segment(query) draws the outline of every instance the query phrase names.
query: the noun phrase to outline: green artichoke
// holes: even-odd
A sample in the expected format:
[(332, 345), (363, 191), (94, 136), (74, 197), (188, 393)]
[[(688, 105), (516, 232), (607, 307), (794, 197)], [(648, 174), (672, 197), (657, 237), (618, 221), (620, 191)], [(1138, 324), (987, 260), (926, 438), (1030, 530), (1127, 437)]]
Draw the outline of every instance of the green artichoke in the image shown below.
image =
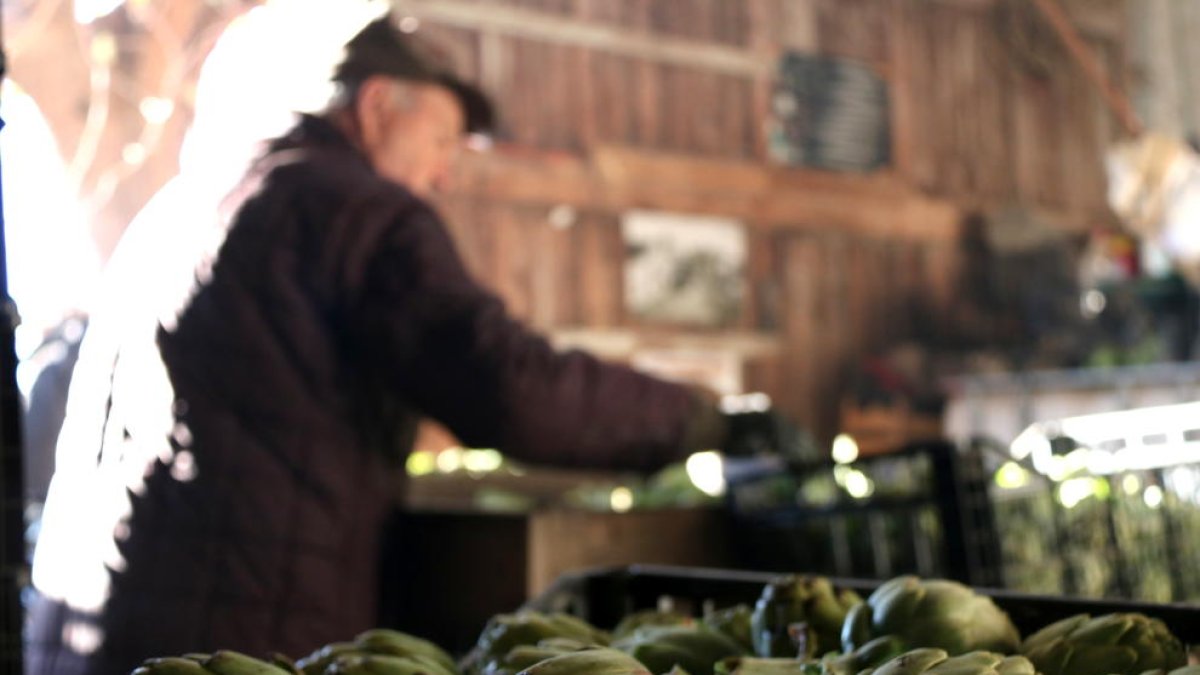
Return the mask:
[(714, 675), (823, 675), (820, 665), (810, 661), (805, 661), (795, 658), (771, 657), (731, 657), (718, 662), (714, 668)]
[(381, 654), (340, 655), (325, 671), (323, 675), (447, 675), (454, 671), (448, 671), (433, 660), (424, 656), (400, 656)]
[[(767, 584), (756, 604), (751, 619), (751, 624), (754, 652), (761, 657), (796, 657), (803, 646), (804, 656), (818, 656), (838, 648), (839, 632), (850, 608), (862, 602), (857, 594), (849, 590), (836, 590), (827, 578), (789, 575)], [(792, 632), (796, 624), (803, 624), (803, 639), (798, 641)]]
[(630, 635), (639, 629), (649, 626), (689, 626), (695, 624), (695, 619), (687, 615), (671, 611), (649, 610), (644, 610), (627, 614), (612, 631), (612, 637), (617, 640)]
[(371, 629), (360, 634), (351, 642), (339, 642), (326, 645), (296, 662), (295, 667), (306, 675), (324, 675), (330, 666), (344, 659), (349, 663), (355, 661), (355, 668), (367, 667), (362, 663), (349, 657), (368, 656), (390, 656), (423, 661), (436, 665), (440, 672), (456, 674), (457, 670), (454, 659), (433, 642), (402, 632), (388, 629)]
[(641, 662), (618, 650), (600, 647), (563, 654), (540, 662), (522, 671), (517, 675), (653, 675)]
[(647, 626), (616, 642), (612, 646), (633, 656), (655, 673), (664, 673), (677, 666), (694, 675), (711, 675), (715, 663), (725, 658), (743, 654), (743, 649), (732, 639), (721, 633), (702, 625), (693, 627), (681, 626)]
[(503, 658), (487, 663), (482, 670), (483, 675), (512, 675), (533, 666), (542, 661), (564, 654), (591, 648), (591, 646), (568, 638), (552, 638), (540, 641), (537, 645), (516, 645)]
[(475, 646), (463, 661), (463, 672), (479, 674), (491, 663), (502, 660), (517, 645), (536, 645), (545, 640), (556, 638), (566, 638), (586, 645), (607, 646), (610, 641), (609, 634), (575, 617), (561, 613), (548, 614), (532, 611), (523, 611), (513, 614), (504, 614), (493, 616), (483, 630)]
[(1058, 621), (1027, 637), (1020, 647), (1020, 652), (1029, 658), (1044, 675), (1137, 675), (1148, 670), (1170, 670), (1183, 667), (1187, 662), (1186, 653), (1179, 639), (1172, 635), (1162, 622), (1137, 613), (1115, 613), (1092, 618), (1088, 615), (1081, 614)]
[(242, 653), (230, 650), (219, 650), (210, 654), (192, 653), (177, 657), (172, 656), (147, 659), (133, 671), (131, 675), (231, 675), (245, 673), (254, 673), (260, 675), (292, 675), (295, 671), (294, 665), (281, 655), (273, 655), (270, 661), (261, 660)]
[(1146, 671), (1140, 675), (1200, 675), (1200, 665), (1192, 665), (1168, 671), (1163, 669), (1157, 669)]
[(863, 671), (860, 675), (1036, 675), (1035, 666), (1027, 659), (1021, 656), (1009, 656), (987, 651), (974, 651), (957, 656), (950, 656), (945, 650), (933, 648), (923, 648), (907, 652), (888, 661), (876, 668)]
[(704, 617), (702, 621), (704, 625), (731, 638), (748, 653), (754, 653), (752, 622), (752, 609), (744, 603), (716, 611)]
[(855, 675), (861, 671), (875, 667), (896, 657), (906, 651), (903, 644), (898, 638), (889, 635), (872, 640), (856, 650), (845, 654), (831, 653), (822, 658), (821, 663), (824, 675)]
[(1008, 616), (990, 599), (957, 582), (945, 580), (923, 580), (913, 576), (901, 576), (886, 582), (870, 595), (865, 603), (855, 606), (846, 616), (841, 635), (843, 651), (850, 652), (877, 638), (892, 635), (907, 649), (926, 648), (942, 649), (952, 655), (981, 650), (1013, 654), (1019, 645), (1019, 634)]
[(854, 675), (879, 665), (895, 657), (903, 651), (898, 640), (890, 636), (879, 638), (848, 654), (829, 653), (819, 661), (777, 657), (756, 658), (752, 657), (732, 657), (719, 662), (714, 669), (715, 675)]

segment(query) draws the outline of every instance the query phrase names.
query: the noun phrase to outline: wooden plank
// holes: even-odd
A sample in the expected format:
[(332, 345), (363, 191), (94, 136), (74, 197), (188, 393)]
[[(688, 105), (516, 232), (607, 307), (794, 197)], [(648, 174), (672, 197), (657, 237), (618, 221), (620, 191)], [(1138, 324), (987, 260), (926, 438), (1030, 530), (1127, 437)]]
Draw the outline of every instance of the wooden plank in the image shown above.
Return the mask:
[(1143, 124), (1133, 109), (1132, 104), (1123, 91), (1114, 86), (1104, 65), (1087, 43), (1079, 34), (1074, 24), (1057, 0), (1032, 0), (1033, 4), (1050, 24), (1076, 64), (1081, 68), (1084, 74), (1099, 90), (1129, 136), (1136, 136), (1143, 131)]
[(634, 88), (633, 93), (635, 104), (636, 131), (634, 138), (635, 144), (649, 148), (659, 148), (662, 144), (661, 114), (664, 91), (663, 66), (647, 61), (639, 61), (634, 63)]
[(607, 213), (593, 212), (583, 212), (576, 227), (579, 231), (580, 250), (578, 271), (579, 279), (578, 297), (581, 308), (580, 325), (591, 328), (607, 328), (621, 324), (623, 300), (623, 261), (625, 257), (618, 223), (615, 217)]
[(975, 89), (979, 105), (980, 125), (978, 142), (986, 159), (981, 172), (981, 193), (986, 202), (997, 203), (1011, 201), (1015, 186), (1012, 149), (1010, 134), (1011, 124), (1007, 99), (1004, 46), (998, 35), (992, 20), (977, 20), (976, 27), (978, 61), (981, 85)]
[(540, 282), (550, 285), (550, 298), (553, 303), (548, 325), (554, 326), (569, 325), (579, 325), (582, 320), (582, 314), (579, 300), (580, 292), (580, 281), (578, 273), (579, 245), (580, 234), (577, 220), (569, 225), (560, 225), (546, 222), (542, 229), (542, 243), (548, 269), (542, 276), (549, 277)]
[(596, 132), (594, 144), (604, 143), (625, 145), (635, 143), (635, 117), (630, 95), (633, 88), (633, 64), (627, 57), (597, 53), (588, 53), (592, 61), (595, 97), (593, 113), (596, 120)]
[(598, 117), (602, 99), (597, 98), (598, 80), (594, 65), (595, 56), (592, 50), (572, 48), (573, 59), (568, 88), (576, 88), (578, 128), (577, 132), (578, 146), (585, 150), (589, 149), (596, 144), (599, 135), (598, 126)]
[(783, 401), (783, 394), (790, 386), (779, 357), (759, 358), (747, 360), (743, 366), (743, 383), (745, 392), (759, 392), (766, 393), (773, 402)]
[[(896, 52), (903, 52), (903, 61), (897, 64), (906, 70), (907, 99), (913, 103), (906, 141), (911, 155), (906, 162), (907, 168), (898, 167), (918, 189), (935, 190), (940, 175), (936, 160), (938, 139), (937, 106), (933, 104), (935, 92), (933, 65), (934, 37), (930, 23), (932, 10), (928, 4), (911, 0), (898, 0), (901, 4), (902, 23), (906, 33), (893, 39)], [(898, 133), (906, 133), (901, 128)]]
[(561, 348), (578, 348), (605, 358), (623, 360), (639, 351), (665, 349), (681, 351), (716, 352), (732, 353), (743, 358), (772, 358), (780, 355), (782, 347), (781, 336), (776, 333), (744, 331), (697, 332), (692, 330), (645, 326), (606, 329), (584, 328), (567, 325), (555, 328), (551, 333), (554, 343)]
[(785, 305), (788, 309), (784, 316), (785, 347), (782, 361), (787, 381), (792, 385), (781, 396), (781, 412), (810, 429), (817, 421), (817, 361), (820, 356), (814, 351), (821, 327), (818, 312), (821, 251), (816, 241), (808, 236), (790, 236), (781, 248), (785, 257), (784, 272)]
[[(770, 73), (761, 73), (749, 81), (749, 92), (738, 97), (747, 102), (739, 111), (739, 124), (742, 128), (741, 134), (746, 143), (744, 152), (739, 155), (763, 162), (768, 161), (767, 123), (772, 113), (772, 98), (774, 91), (773, 69)], [(782, 11), (778, 0), (761, 0), (745, 4), (749, 47), (762, 60), (777, 64), (781, 51), (779, 42)]]
[(873, 243), (869, 240), (859, 240), (852, 243), (844, 264), (847, 270), (846, 314), (851, 328), (846, 347), (854, 353), (861, 353), (866, 343), (879, 333), (878, 315), (873, 303), (876, 297), (878, 272), (877, 266), (868, 256), (868, 247)]
[(959, 211), (948, 202), (931, 199), (906, 187), (903, 182), (887, 174), (866, 176), (766, 167), (752, 162), (720, 161), (611, 146), (598, 146), (590, 162), (563, 154), (508, 150), (466, 157), (460, 172), (461, 192), (483, 198), (546, 204), (565, 204), (622, 210), (637, 207), (731, 216), (767, 228), (817, 229), (836, 227), (868, 236), (934, 238), (953, 236)]
[(760, 230), (751, 230), (746, 233), (747, 241), (747, 255), (742, 314), (738, 323), (745, 330), (774, 330), (778, 322), (778, 309), (775, 305), (774, 291), (777, 274), (772, 253), (773, 243), (771, 233)]
[[(710, 43), (670, 36), (641, 34), (624, 30), (620, 27), (588, 22), (526, 9), (468, 2), (461, 0), (398, 0), (394, 4), (401, 11), (425, 21), (478, 30), (485, 30), (542, 42), (566, 44), (615, 53), (647, 60), (721, 72), (752, 76), (771, 69), (774, 64), (762, 61), (753, 53)], [(661, 11), (663, 5), (675, 3), (657, 3), (650, 6), (652, 11)]]
[(820, 49), (822, 53), (851, 59), (877, 66), (885, 65), (889, 62), (891, 54), (890, 40), (892, 36), (888, 28), (889, 10), (888, 3), (877, 0), (817, 0), (816, 4)]
[(910, 45), (913, 38), (909, 12), (905, 11), (906, 0), (888, 0), (889, 20), (891, 36), (888, 58), (890, 69), (887, 79), (889, 88), (889, 108), (891, 135), (892, 168), (900, 175), (907, 177), (913, 176), (916, 150), (914, 138), (915, 132), (917, 103), (913, 95), (913, 68)]
[(532, 596), (542, 592), (561, 575), (587, 567), (626, 565), (640, 563), (720, 567), (730, 565), (734, 558), (728, 542), (728, 523), (725, 510), (688, 508), (638, 511), (623, 514), (557, 510), (540, 511), (529, 516), (529, 561), (527, 587)]
[(491, 285), (505, 302), (510, 313), (521, 320), (529, 321), (533, 316), (534, 293), (532, 279), (531, 243), (526, 228), (513, 208), (503, 205), (496, 205), (493, 209), (496, 230), (495, 243), (495, 265)]

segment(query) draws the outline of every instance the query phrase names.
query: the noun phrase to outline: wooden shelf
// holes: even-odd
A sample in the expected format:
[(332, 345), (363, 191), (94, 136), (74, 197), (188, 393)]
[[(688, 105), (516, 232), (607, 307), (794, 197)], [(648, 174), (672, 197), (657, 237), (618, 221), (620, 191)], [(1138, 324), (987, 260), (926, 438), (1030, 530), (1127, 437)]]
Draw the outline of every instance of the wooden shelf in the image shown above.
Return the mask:
[(696, 332), (677, 329), (614, 328), (557, 328), (548, 332), (552, 340), (559, 348), (578, 348), (604, 358), (624, 359), (640, 351), (660, 350), (714, 352), (722, 352), (746, 359), (778, 356), (782, 349), (783, 337), (772, 333), (748, 331)]

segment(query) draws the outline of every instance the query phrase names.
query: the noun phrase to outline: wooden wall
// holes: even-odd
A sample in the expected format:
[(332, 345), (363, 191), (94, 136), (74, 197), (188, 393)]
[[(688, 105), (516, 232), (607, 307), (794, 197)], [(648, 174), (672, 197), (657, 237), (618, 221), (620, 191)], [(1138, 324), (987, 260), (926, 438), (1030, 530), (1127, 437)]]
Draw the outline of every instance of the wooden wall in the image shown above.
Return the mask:
[[(744, 357), (746, 385), (770, 392), (788, 414), (826, 439), (836, 428), (836, 410), (849, 371), (863, 355), (911, 337), (925, 320), (913, 307), (937, 313), (955, 303), (958, 219), (963, 211), (1017, 203), (1040, 209), (1067, 228), (1084, 229), (1106, 218), (1100, 157), (1114, 127), (1095, 96), (1050, 37), (1021, 15), (1007, 14), (1008, 0), (410, 0), (396, 3), (449, 48), (463, 70), (496, 96), (505, 129), (495, 152), (466, 159), (459, 192), (441, 204), (470, 267), (506, 299), (513, 312), (568, 344), (582, 344), (619, 358), (637, 346), (728, 350)], [(620, 215), (631, 207), (735, 216), (747, 225), (751, 259), (746, 307), (735, 328), (714, 332), (638, 324), (623, 311)], [(854, 58), (872, 66), (891, 85), (894, 168), (867, 177), (774, 168), (766, 161), (763, 121), (768, 111), (775, 58), (787, 48)], [(1069, 7), (1088, 36), (1113, 64), (1122, 64), (1124, 37), (1120, 2), (1074, 0)], [(117, 186), (118, 199), (98, 217), (120, 224), (170, 173), (178, 138), (169, 135), (159, 146), (161, 168)], [(51, 106), (67, 149), (77, 136), (78, 113), (65, 104)], [(34, 97), (65, 100), (60, 87), (27, 76)], [(199, 9), (180, 21), (192, 26), (199, 16), (215, 25), (227, 15)], [(31, 57), (14, 59), (14, 73), (37, 71)]]
[[(948, 312), (954, 298), (960, 212), (1019, 204), (1036, 208), (1066, 228), (1083, 229), (1106, 221), (1101, 154), (1115, 127), (1086, 83), (1034, 18), (994, 2), (903, 0), (710, 0), (683, 2), (640, 0), (445, 2), (430, 0), (404, 5), (465, 55), (498, 54), (498, 62), (475, 70), (485, 87), (496, 93), (505, 115), (508, 147), (470, 167), (462, 188), (473, 197), (447, 209), (470, 263), (538, 328), (587, 333), (581, 343), (600, 349), (630, 335), (645, 344), (724, 346), (746, 356), (746, 385), (768, 390), (789, 413), (826, 438), (836, 429), (837, 403), (851, 370), (863, 355), (913, 337), (931, 313)], [(619, 215), (631, 206), (728, 215), (747, 222), (751, 242), (750, 300), (736, 329), (706, 336), (694, 330), (639, 325), (621, 309)], [(762, 131), (774, 58), (787, 47), (865, 61), (888, 80), (892, 90), (895, 168), (867, 179), (772, 168), (766, 163)], [(1094, 45), (1118, 64), (1123, 36), (1117, 5), (1100, 3), (1075, 16)], [(575, 206), (581, 216), (573, 228), (554, 229), (547, 215), (558, 203)]]

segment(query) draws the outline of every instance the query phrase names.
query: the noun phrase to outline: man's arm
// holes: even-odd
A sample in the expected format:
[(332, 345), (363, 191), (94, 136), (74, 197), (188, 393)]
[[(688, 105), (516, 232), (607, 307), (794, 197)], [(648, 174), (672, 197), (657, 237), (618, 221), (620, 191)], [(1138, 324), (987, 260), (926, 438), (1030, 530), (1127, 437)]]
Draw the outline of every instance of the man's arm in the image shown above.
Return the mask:
[(536, 462), (610, 468), (651, 469), (684, 456), (688, 451), (717, 445), (725, 429), (714, 404), (691, 389), (643, 375), (625, 367), (603, 362), (582, 352), (557, 352), (547, 341), (510, 317), (499, 299), (479, 286), (468, 274), (442, 224), (430, 210), (416, 207), (389, 227), (380, 249), (371, 261), (353, 315), (354, 331), (400, 394), (418, 410), (444, 423), (468, 445), (500, 448), (512, 456)]

